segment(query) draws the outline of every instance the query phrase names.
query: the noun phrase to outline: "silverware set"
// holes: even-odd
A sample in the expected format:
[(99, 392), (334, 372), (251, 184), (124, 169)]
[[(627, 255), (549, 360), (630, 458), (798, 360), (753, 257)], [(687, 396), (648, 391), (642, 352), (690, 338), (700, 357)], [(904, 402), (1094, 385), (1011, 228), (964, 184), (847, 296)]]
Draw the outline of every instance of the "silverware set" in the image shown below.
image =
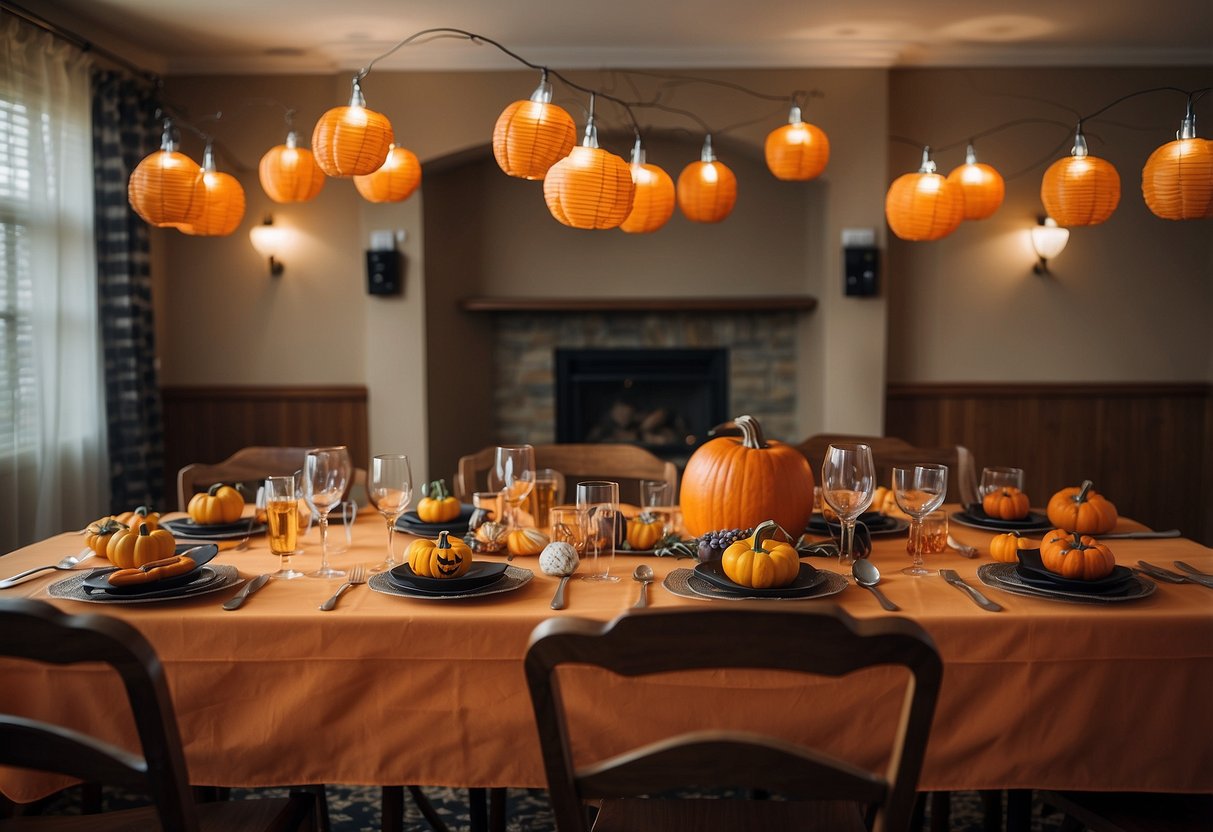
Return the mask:
[(1161, 581), (1178, 584), (1185, 583), (1192, 583), (1213, 589), (1213, 576), (1199, 571), (1189, 565), (1179, 561), (1173, 563), (1184, 571), (1182, 573), (1173, 571), (1144, 561), (1138, 560), (1138, 569), (1141, 573)]

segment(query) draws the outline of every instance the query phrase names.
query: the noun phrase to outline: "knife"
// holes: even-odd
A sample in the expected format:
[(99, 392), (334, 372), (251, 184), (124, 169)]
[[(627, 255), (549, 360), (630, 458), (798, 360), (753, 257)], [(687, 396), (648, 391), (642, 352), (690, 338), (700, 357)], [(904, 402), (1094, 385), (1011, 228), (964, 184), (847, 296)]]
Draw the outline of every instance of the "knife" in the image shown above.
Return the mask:
[(1203, 578), (1213, 578), (1213, 574), (1204, 572), (1182, 561), (1173, 561), (1174, 565), (1186, 572), (1192, 575)]
[(266, 584), (270, 578), (270, 574), (262, 574), (251, 580), (234, 596), (222, 605), (224, 610), (234, 610), (239, 608), (251, 594), (255, 592)]
[(1185, 575), (1139, 560), (1139, 567), (1148, 574), (1162, 580), (1174, 583), (1195, 583), (1213, 589), (1213, 578), (1203, 578), (1192, 575)]
[(940, 569), (940, 575), (950, 584), (967, 593), (972, 600), (980, 607), (986, 611), (997, 612), (1003, 609), (1000, 605), (991, 601), (978, 591), (963, 581), (955, 570), (947, 569)]
[(1098, 539), (1149, 539), (1176, 538), (1181, 536), (1180, 529), (1172, 529), (1164, 531), (1146, 531), (1113, 533), (1097, 535), (1092, 535)]

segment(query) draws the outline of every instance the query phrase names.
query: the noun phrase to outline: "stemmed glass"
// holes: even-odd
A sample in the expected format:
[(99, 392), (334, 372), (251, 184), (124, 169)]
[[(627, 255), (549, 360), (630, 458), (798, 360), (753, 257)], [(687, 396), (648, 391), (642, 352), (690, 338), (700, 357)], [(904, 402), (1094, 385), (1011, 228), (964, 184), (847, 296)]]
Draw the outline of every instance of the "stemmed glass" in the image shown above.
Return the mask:
[(393, 543), (395, 523), (408, 506), (412, 497), (413, 485), (410, 464), (406, 454), (384, 454), (372, 458), (368, 484), (368, 499), (386, 519), (388, 532), (387, 553), (385, 560), (369, 569), (374, 573), (389, 570), (395, 566)]
[(349, 482), (352, 468), (347, 446), (335, 446), (308, 450), (305, 458), (304, 475), (305, 495), (310, 505), (319, 517), (322, 549), (322, 563), (317, 571), (308, 574), (312, 577), (333, 578), (345, 576), (346, 572), (331, 567), (328, 563), (328, 514), (340, 502)]
[(619, 578), (609, 574), (613, 560), (617, 532), (616, 523), (620, 522), (619, 511), (619, 483), (608, 481), (590, 481), (578, 483), (576, 493), (576, 507), (581, 512), (585, 531), (585, 551), (592, 559), (588, 573), (583, 576), (583, 580), (618, 582)]
[(912, 565), (901, 570), (904, 574), (916, 576), (934, 575), (936, 571), (927, 569), (923, 566), (923, 547), (922, 532), (923, 518), (941, 505), (946, 494), (948, 470), (947, 466), (938, 464), (919, 464), (911, 466), (894, 467), (892, 474), (892, 487), (897, 505), (912, 518), (910, 535), (913, 542)]
[(278, 476), (266, 478), (264, 487), (270, 551), (280, 557), (280, 569), (271, 576), (276, 578), (291, 579), (303, 577), (305, 573), (291, 567), (290, 558), (297, 552), (299, 525), (298, 502), (296, 481), (293, 476)]
[(823, 500), (838, 516), (842, 526), (841, 545), (839, 559), (840, 567), (854, 564), (854, 539), (856, 520), (871, 504), (875, 491), (875, 469), (870, 446), (862, 443), (840, 443), (828, 445), (821, 471)]
[(526, 499), (534, 486), (535, 476), (535, 462), (533, 445), (518, 445), (500, 446), (496, 448), (493, 467), (488, 474), (488, 485), (491, 490), (499, 491), (506, 505), (506, 525), (511, 531), (518, 526), (517, 513), (520, 506)]

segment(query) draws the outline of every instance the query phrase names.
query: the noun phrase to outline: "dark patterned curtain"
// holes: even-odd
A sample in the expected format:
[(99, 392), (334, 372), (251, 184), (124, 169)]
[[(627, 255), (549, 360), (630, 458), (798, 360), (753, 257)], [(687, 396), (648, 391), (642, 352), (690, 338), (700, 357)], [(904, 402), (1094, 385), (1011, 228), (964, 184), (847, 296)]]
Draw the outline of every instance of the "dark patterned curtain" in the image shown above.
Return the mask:
[(99, 310), (104, 358), (112, 511), (126, 511), (143, 504), (156, 506), (163, 499), (164, 461), (162, 414), (154, 336), (148, 226), (134, 214), (127, 201), (127, 184), (131, 171), (147, 155), (158, 148), (160, 135), (154, 92), (147, 83), (109, 72), (96, 72), (93, 79), (93, 132)]

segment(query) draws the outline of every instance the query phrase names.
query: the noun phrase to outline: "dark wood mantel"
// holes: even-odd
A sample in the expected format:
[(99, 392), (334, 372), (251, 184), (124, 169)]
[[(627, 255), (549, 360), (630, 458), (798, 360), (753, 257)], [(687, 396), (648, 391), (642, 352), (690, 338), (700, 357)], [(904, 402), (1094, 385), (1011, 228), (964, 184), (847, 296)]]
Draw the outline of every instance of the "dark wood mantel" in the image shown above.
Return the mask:
[(472, 312), (582, 312), (591, 313), (614, 312), (703, 312), (716, 313), (739, 312), (774, 312), (789, 311), (803, 313), (811, 312), (817, 305), (817, 298), (806, 295), (768, 296), (649, 298), (626, 297), (614, 298), (488, 297), (483, 296), (463, 298), (458, 304), (462, 310)]

